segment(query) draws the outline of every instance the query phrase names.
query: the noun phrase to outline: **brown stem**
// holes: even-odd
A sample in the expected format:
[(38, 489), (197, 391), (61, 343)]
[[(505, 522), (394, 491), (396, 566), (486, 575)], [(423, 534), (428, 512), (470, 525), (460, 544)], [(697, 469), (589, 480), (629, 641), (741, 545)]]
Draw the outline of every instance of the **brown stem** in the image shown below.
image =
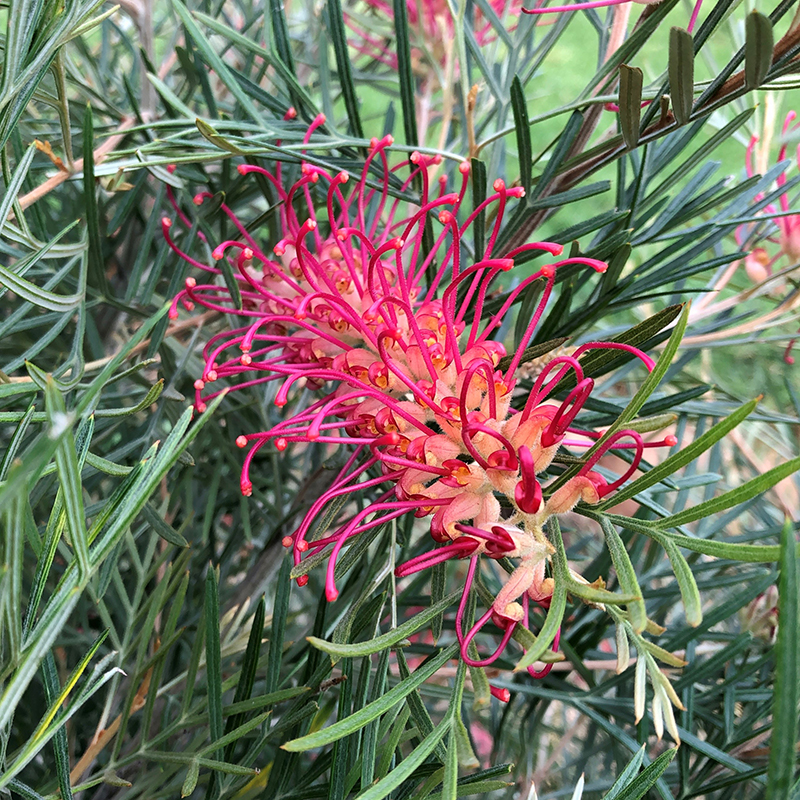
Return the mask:
[[(71, 170), (67, 171), (60, 170), (37, 187), (19, 198), (20, 208), (25, 209), (62, 184), (69, 178), (83, 170), (83, 159), (79, 159), (74, 162)], [(135, 118), (126, 116), (121, 122), (117, 132), (104, 141), (94, 152), (94, 164), (100, 164), (107, 157), (124, 138), (127, 130), (135, 125)]]

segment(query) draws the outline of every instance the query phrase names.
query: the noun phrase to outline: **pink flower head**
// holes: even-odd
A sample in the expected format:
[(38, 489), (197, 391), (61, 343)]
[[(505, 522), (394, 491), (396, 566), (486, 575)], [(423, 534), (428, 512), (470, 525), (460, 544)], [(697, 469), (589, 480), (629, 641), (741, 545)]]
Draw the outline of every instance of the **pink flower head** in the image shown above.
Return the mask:
[[(587, 2), (572, 3), (567, 5), (551, 6), (544, 6), (543, 0), (540, 0), (534, 8), (530, 9), (522, 9), (523, 13), (532, 14), (543, 14), (569, 12), (578, 10), (591, 9), (616, 5), (632, 2), (643, 5), (655, 5), (662, 0), (591, 0)], [(703, 0), (696, 0), (690, 20), (686, 30), (691, 33), (696, 23), (702, 4)]]
[[(428, 184), (428, 167), (440, 158), (416, 153), (390, 168), (390, 136), (372, 140), (364, 167), (356, 178), (303, 162), (299, 179), (286, 189), (279, 170), (240, 164), (240, 174), (259, 173), (272, 184), (280, 199), (281, 238), (268, 255), (225, 203), (221, 206), (239, 232), (239, 239), (219, 243), (212, 252), (215, 260), (227, 259), (239, 282), (243, 305), (237, 306), (215, 267), (190, 258), (171, 240), (169, 219), (164, 221), (164, 234), (173, 249), (208, 276), (202, 284), (192, 277), (172, 304), (172, 317), (181, 305), (221, 311), (240, 322), (231, 330), (212, 336), (203, 350), (204, 370), (195, 383), (197, 409), (202, 411), (222, 380), (233, 390), (274, 383), (276, 405), (292, 407), (283, 420), (268, 430), (241, 434), (236, 443), (247, 450), (241, 476), (241, 492), (251, 494), (253, 458), (269, 441), (279, 449), (316, 442), (347, 448), (349, 457), (329, 488), (313, 503), (294, 534), (284, 539), (298, 565), (306, 557), (327, 552), (326, 596), (332, 602), (338, 595), (334, 571), (340, 552), (360, 535), (408, 514), (429, 519), (434, 548), (396, 568), (401, 578), (452, 558), (471, 560), (457, 626), (463, 657), (470, 663), (492, 663), (520, 623), (527, 624), (529, 602), (548, 605), (553, 583), (546, 573), (551, 549), (543, 529), (548, 517), (568, 511), (578, 502), (598, 503), (635, 473), (646, 447), (675, 444), (674, 437), (648, 444), (632, 429), (612, 434), (559, 489), (549, 491), (543, 477), (560, 448), (587, 450), (602, 434), (581, 428), (577, 419), (595, 384), (580, 362), (583, 354), (600, 349), (630, 352), (651, 369), (650, 357), (627, 344), (589, 342), (545, 365), (520, 408), (513, 407), (517, 369), (551, 295), (559, 268), (578, 264), (603, 273), (607, 264), (588, 257), (560, 258), (563, 246), (545, 241), (522, 245), (500, 257), (495, 250), (505, 211), (524, 191), (496, 179), (492, 193), (473, 211), (464, 203), (470, 166), (460, 164), (460, 187), (451, 193), (441, 178), (435, 193)], [(518, 566), (480, 621), (470, 631), (461, 631), (463, 609), (480, 557), (515, 560)], [(542, 287), (537, 307), (511, 358), (496, 336), (519, 296), (537, 281)], [(487, 312), (487, 298), (521, 255), (549, 255), (552, 261), (518, 276), (516, 285)], [(477, 662), (467, 652), (476, 635), (491, 618), (504, 632), (495, 655)], [(595, 469), (602, 457), (623, 451), (631, 453), (622, 474), (609, 482)], [(312, 526), (324, 511), (339, 502), (346, 516), (321, 535), (312, 537)], [(484, 217), (492, 222), (482, 251), (468, 258), (473, 226)], [(345, 501), (363, 493), (368, 500), (360, 511)], [(406, 199), (415, 180), (423, 187), (418, 202)], [(566, 379), (575, 384), (562, 400), (554, 399)]]

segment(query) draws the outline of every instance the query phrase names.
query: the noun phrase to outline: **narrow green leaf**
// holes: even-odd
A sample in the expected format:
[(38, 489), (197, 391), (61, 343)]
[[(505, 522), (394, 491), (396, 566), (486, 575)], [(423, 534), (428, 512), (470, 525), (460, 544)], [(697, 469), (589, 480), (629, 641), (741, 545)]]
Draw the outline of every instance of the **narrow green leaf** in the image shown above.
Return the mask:
[[(70, 429), (61, 437), (55, 453), (62, 500), (66, 513), (66, 522), (72, 546), (76, 557), (81, 581), (87, 579), (91, 571), (91, 563), (88, 538), (86, 530), (80, 472), (73, 434)], [(70, 416), (66, 412), (63, 399), (52, 380), (48, 380), (46, 391), (46, 403), (52, 429), (56, 429), (64, 425), (72, 426)]]
[(535, 200), (542, 195), (556, 174), (570, 150), (583, 124), (584, 115), (576, 110), (572, 114), (560, 136), (552, 154), (542, 173), (537, 179), (530, 194), (529, 203)]
[(219, 598), (216, 571), (210, 564), (206, 575), (205, 590), (205, 602), (204, 606), (205, 626), (206, 668), (208, 699), (210, 737), (213, 744), (223, 737), (222, 685), (220, 631), (220, 619)]
[(106, 474), (116, 477), (126, 477), (134, 468), (121, 465), (91, 453), (87, 453), (86, 463), (91, 467)]
[[(286, 19), (283, 3), (279, 0), (270, 0), (269, 5), (273, 36), (280, 60), (292, 77), (296, 80), (296, 71)], [(289, 88), (295, 104), (296, 100), (292, 92), (293, 87), (290, 83)]]
[(2, 524), (4, 529), (3, 544), (3, 561), (0, 565), (0, 620), (7, 621), (6, 633), (9, 645), (9, 652), (4, 655), (4, 663), (14, 664), (19, 658), (24, 633), (21, 617), (25, 531), (24, 511), (27, 500), (20, 490), (3, 511)]
[(327, 9), (328, 25), (336, 59), (340, 86), (345, 106), (348, 116), (350, 130), (356, 138), (364, 138), (363, 128), (361, 122), (356, 89), (354, 84), (342, 9), (340, 0), (327, 0)]
[(214, 750), (236, 744), (236, 742), (248, 733), (260, 726), (271, 716), (272, 712), (268, 711), (258, 715), (227, 733), (214, 742), (198, 750), (198, 755), (202, 756)]
[(674, 573), (678, 582), (687, 622), (690, 626), (695, 627), (701, 623), (703, 617), (701, 596), (690, 566), (679, 550), (675, 541), (670, 538), (665, 538), (662, 543), (670, 561)]
[(668, 517), (657, 520), (656, 525), (661, 528), (676, 527), (698, 520), (740, 504), (763, 493), (782, 480), (800, 470), (800, 456), (765, 472), (738, 487), (710, 500)]
[(693, 105), (694, 89), (694, 44), (691, 34), (680, 28), (674, 27), (670, 29), (668, 70), (669, 78), (670, 94), (674, 116), (679, 125), (684, 125), (689, 121)]
[(224, 711), (224, 715), (236, 715), (259, 710), (270, 705), (274, 705), (307, 693), (312, 690), (304, 685), (299, 687), (294, 687), (267, 694), (260, 694), (255, 697), (225, 706)]
[(259, 774), (259, 770), (255, 768), (250, 768), (239, 765), (212, 759), (194, 756), (188, 753), (181, 753), (169, 751), (159, 751), (149, 750), (143, 755), (149, 760), (157, 762), (184, 764), (191, 764), (196, 761), (199, 767), (203, 767), (224, 773), (239, 776), (251, 776)]
[(115, 409), (98, 409), (95, 413), (96, 418), (117, 418), (132, 415), (148, 408), (158, 400), (164, 388), (164, 378), (157, 381), (147, 392), (140, 402), (133, 406)]
[(233, 307), (240, 310), (243, 308), (243, 300), (240, 287), (233, 269), (230, 259), (226, 258), (222, 258), (218, 263), (220, 269), (221, 269), (224, 282), (231, 298)]
[[(666, 373), (677, 351), (688, 323), (689, 305), (685, 305), (665, 347), (652, 370), (623, 411), (602, 436), (585, 454), (584, 458), (590, 458), (613, 434), (635, 418), (649, 397), (655, 390)], [(578, 472), (579, 467), (571, 467), (548, 487), (554, 491), (565, 483)]]
[[(780, 547), (771, 545), (756, 545), (741, 543), (731, 543), (706, 539), (702, 539), (670, 533), (661, 529), (658, 524), (660, 520), (646, 521), (619, 515), (605, 514), (616, 525), (640, 532), (663, 544), (668, 538), (681, 548), (715, 557), (750, 563), (767, 563), (779, 561)], [(599, 522), (601, 516), (586, 508), (578, 508), (580, 513)]]
[[(234, 704), (244, 702), (251, 697), (255, 681), (259, 660), (264, 627), (266, 608), (263, 594), (256, 607), (251, 626), (244, 658), (234, 698)], [(239, 713), (228, 717), (225, 727), (226, 735), (244, 723), (244, 713)], [(235, 740), (225, 748), (224, 761), (231, 761), (235, 747)]]
[(619, 105), (620, 126), (624, 142), (629, 149), (634, 149), (638, 144), (640, 128), (643, 76), (642, 70), (637, 67), (632, 67), (626, 64), (620, 64), (620, 72)]
[(688, 323), (689, 309), (688, 303), (683, 308), (681, 313), (670, 337), (654, 368), (618, 419), (605, 434), (604, 438), (608, 437), (610, 431), (618, 430), (634, 419), (648, 398), (657, 387), (666, 373), (677, 351)]
[[(365, 725), (361, 737), (361, 747), (360, 751), (361, 763), (361, 786), (368, 786), (373, 783), (376, 758), (377, 741), (379, 724), (377, 719)], [(369, 703), (367, 707), (380, 698), (385, 692), (388, 674), (390, 650), (387, 648), (380, 653), (377, 665), (372, 672), (372, 684), (369, 697)]]
[(629, 618), (633, 629), (640, 634), (645, 628), (647, 623), (646, 607), (642, 597), (636, 573), (627, 550), (615, 527), (604, 516), (601, 520), (601, 525), (608, 549), (612, 559), (620, 586), (624, 592), (639, 598), (628, 605)]
[(512, 81), (510, 92), (511, 105), (513, 113), (520, 169), (520, 182), (527, 195), (531, 190), (532, 170), (532, 153), (530, 125), (524, 92), (519, 76), (515, 75)]
[(20, 781), (14, 779), (9, 782), (9, 788), (25, 800), (45, 800), (45, 798), (30, 787)]
[(29, 425), (33, 418), (35, 409), (35, 405), (31, 404), (25, 412), (17, 425), (13, 435), (9, 441), (0, 464), (0, 482), (4, 481), (12, 464), (14, 461), (21, 446)]
[(555, 548), (555, 552), (552, 559), (555, 585), (554, 591), (544, 624), (532, 647), (528, 650), (514, 668), (515, 673), (526, 669), (539, 659), (552, 644), (561, 625), (566, 608), (567, 587), (570, 581), (570, 573), (566, 554), (557, 517), (552, 515), (547, 524), (550, 529), (550, 538)]
[(265, 692), (270, 693), (276, 691), (279, 681), (284, 641), (285, 628), (289, 605), (292, 584), (291, 577), (292, 558), (290, 552), (285, 552), (275, 585), (275, 594), (270, 635), (270, 644), (265, 685)]
[(406, 704), (402, 709), (393, 723), (387, 741), (386, 746), (381, 748), (380, 758), (376, 767), (376, 773), (379, 778), (384, 777), (388, 772), (396, 751), (405, 732), (406, 726), (411, 714), (410, 707)]
[(438, 615), (451, 606), (461, 595), (461, 591), (457, 590), (419, 613), (409, 620), (388, 632), (368, 641), (351, 644), (339, 644), (326, 641), (312, 636), (307, 638), (312, 646), (333, 656), (337, 659), (347, 657), (355, 657), (371, 655), (396, 645), (426, 625)]
[(767, 800), (789, 800), (797, 764), (798, 706), (800, 702), (800, 653), (798, 649), (800, 620), (800, 598), (798, 560), (794, 527), (788, 518), (781, 532), (781, 552), (778, 591), (778, 630), (775, 651), (775, 680), (773, 698), (773, 721), (769, 760), (767, 790), (766, 794)]
[[(410, 710), (413, 721), (422, 737), (428, 737), (434, 729), (434, 725), (429, 713), (421, 697), (419, 690), (414, 690), (408, 697), (406, 704)], [(403, 649), (395, 649), (401, 679), (406, 680), (410, 678), (411, 674)], [(445, 746), (440, 742), (435, 749), (436, 758), (443, 764), (446, 758)]]
[(192, 39), (206, 62), (231, 94), (257, 125), (262, 126), (263, 122), (262, 115), (239, 85), (222, 59), (215, 48), (200, 30), (189, 11), (180, 0), (172, 0), (172, 7), (180, 18), (188, 34)]
[(755, 10), (746, 16), (745, 37), (745, 85), (748, 90), (756, 89), (763, 83), (772, 65), (773, 51), (773, 28), (771, 19)]
[(142, 515), (153, 531), (167, 542), (175, 546), (185, 548), (190, 545), (183, 536), (164, 520), (160, 513), (149, 502), (144, 505), (142, 511)]
[(586, 602), (599, 604), (622, 605), (628, 605), (637, 601), (641, 600), (641, 595), (623, 594), (588, 585), (570, 576), (567, 583), (567, 593), (580, 598)]
[(181, 798), (189, 797), (195, 790), (199, 776), (199, 770), (200, 766), (197, 760), (192, 760), (189, 765), (186, 777), (181, 789)]
[(443, 786), (441, 795), (443, 800), (456, 800), (457, 796), (458, 772), (458, 751), (457, 738), (455, 728), (455, 721), (451, 725), (446, 751), (447, 752), (444, 768), (444, 775)]
[(604, 796), (603, 800), (619, 800), (620, 792), (625, 789), (636, 775), (643, 761), (646, 744), (641, 747), (636, 753), (617, 778), (608, 793)]
[[(443, 562), (435, 565), (431, 570), (431, 605), (435, 605), (443, 600), (445, 596), (446, 586), (446, 564)], [(444, 612), (440, 612), (431, 622), (431, 626), (434, 642), (437, 642), (442, 633), (444, 618)]]
[(398, 79), (400, 87), (400, 93), (405, 143), (412, 148), (418, 146), (419, 142), (416, 120), (416, 90), (412, 68), (408, 19), (408, 8), (406, 0), (393, 0), (393, 16), (395, 32), (396, 53), (398, 61)]
[[(331, 769), (328, 790), (328, 800), (345, 800), (350, 791), (347, 786), (348, 766), (352, 762), (351, 749), (355, 750), (355, 742), (351, 741), (351, 737), (345, 737), (334, 742), (331, 754)], [(342, 664), (341, 671), (342, 683), (340, 687), (337, 705), (337, 717), (342, 720), (351, 712), (353, 699), (353, 659), (346, 659)], [(352, 779), (354, 783), (358, 776), (354, 773)], [(406, 716), (410, 713), (405, 709)], [(352, 737), (353, 741), (359, 737)], [(385, 750), (381, 758), (386, 755)], [(379, 777), (383, 774), (378, 771)], [(393, 756), (393, 751), (389, 758)]]
[[(480, 207), (487, 197), (487, 172), (485, 163), (479, 159), (473, 157), (470, 162), (470, 176), (473, 211)], [(485, 250), (486, 222), (486, 210), (485, 208), (477, 213), (473, 224), (474, 250), (476, 254), (483, 254)], [(395, 0), (396, 3), (402, 0)]]
[(24, 279), (0, 264), (0, 283), (26, 301), (40, 308), (61, 313), (69, 312), (79, 306), (83, 298), (83, 294), (61, 295), (39, 287)]
[(103, 295), (108, 294), (100, 228), (99, 210), (97, 202), (94, 166), (94, 137), (92, 107), (88, 102), (84, 113), (83, 128), (83, 179), (84, 209), (86, 218), (88, 247), (87, 252), (89, 285)]
[(82, 395), (74, 411), (76, 417), (82, 417), (95, 401), (100, 391), (114, 374), (121, 363), (123, 363), (134, 348), (149, 335), (152, 330), (166, 314), (170, 305), (166, 303), (160, 309), (143, 324), (105, 366), (92, 382), (90, 386)]
[[(672, 305), (656, 313), (640, 323), (613, 337), (609, 341), (628, 344), (637, 347), (641, 347), (657, 336), (679, 316), (682, 310), (681, 305)], [(598, 349), (589, 351), (579, 360), (586, 376), (595, 377), (603, 373), (610, 365), (622, 360), (619, 351)], [(575, 387), (576, 383), (574, 376), (569, 376), (560, 382), (555, 392), (568, 391)]]
[(385, 777), (370, 787), (359, 795), (359, 800), (382, 800), (389, 795), (415, 772), (426, 760), (439, 743), (451, 728), (451, 716), (447, 715), (432, 732), (422, 742), (411, 754), (404, 758), (400, 765)]
[(217, 147), (235, 155), (246, 155), (248, 152), (235, 145), (222, 135), (210, 124), (198, 117), (195, 120), (195, 125), (202, 136)]
[[(300, 752), (323, 746), (353, 733), (388, 711), (436, 673), (446, 662), (454, 657), (458, 649), (456, 645), (451, 645), (421, 667), (408, 679), (402, 681), (381, 697), (365, 706), (350, 716), (326, 728), (285, 743), (282, 748), (290, 752)], [(438, 737), (430, 746), (429, 753), (438, 741)]]
[(654, 761), (650, 764), (623, 789), (614, 795), (614, 800), (641, 800), (664, 773), (676, 755), (678, 749), (670, 749), (663, 753)]
[[(71, 800), (73, 796), (70, 779), (69, 747), (65, 728), (61, 727), (55, 735), (53, 744), (58, 780), (61, 797), (65, 800)], [(55, 659), (52, 652), (47, 654), (42, 664), (42, 674), (46, 700), (48, 704), (53, 704), (60, 692), (60, 687)]]
[(36, 150), (35, 145), (31, 143), (28, 147), (23, 157), (15, 168), (2, 199), (0, 202), (0, 231), (4, 226), (6, 221), (11, 211), (12, 206), (26, 177)]
[(640, 417), (628, 423), (627, 428), (641, 433), (645, 433), (659, 431), (672, 424), (677, 421), (678, 415), (674, 414), (663, 414), (651, 417)]

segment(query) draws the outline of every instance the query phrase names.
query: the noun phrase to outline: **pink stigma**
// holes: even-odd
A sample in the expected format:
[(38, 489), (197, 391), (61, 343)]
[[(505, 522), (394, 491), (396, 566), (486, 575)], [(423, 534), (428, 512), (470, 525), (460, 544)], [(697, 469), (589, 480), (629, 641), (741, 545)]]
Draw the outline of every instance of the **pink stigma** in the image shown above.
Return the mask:
[(507, 688), (500, 688), (490, 685), (490, 694), (501, 702), (505, 703), (509, 702), (511, 697), (510, 692)]

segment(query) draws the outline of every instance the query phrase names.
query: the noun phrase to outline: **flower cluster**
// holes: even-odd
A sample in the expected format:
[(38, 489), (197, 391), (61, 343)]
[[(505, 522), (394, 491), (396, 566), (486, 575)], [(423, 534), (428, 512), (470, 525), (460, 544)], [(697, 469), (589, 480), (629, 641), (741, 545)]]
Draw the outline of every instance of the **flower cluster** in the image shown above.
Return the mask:
[[(234, 301), (216, 266), (201, 263), (181, 251), (170, 235), (171, 220), (163, 219), (164, 235), (175, 252), (210, 276), (205, 283), (189, 277), (169, 312), (177, 317), (179, 305), (220, 311), (241, 323), (210, 338), (203, 351), (204, 370), (195, 383), (197, 409), (202, 411), (221, 381), (234, 390), (272, 382), (276, 406), (292, 405), (292, 411), (270, 430), (242, 433), (236, 443), (246, 450), (241, 477), (241, 492), (251, 494), (255, 455), (269, 442), (279, 449), (315, 442), (348, 449), (349, 457), (330, 487), (314, 501), (295, 533), (284, 540), (298, 563), (311, 556), (327, 552), (326, 598), (337, 599), (335, 569), (340, 553), (360, 535), (408, 514), (427, 519), (434, 548), (400, 565), (395, 572), (401, 578), (450, 559), (470, 559), (456, 626), (463, 658), (472, 666), (486, 666), (498, 657), (520, 624), (527, 625), (530, 602), (546, 608), (554, 591), (549, 562), (553, 550), (544, 531), (549, 516), (567, 512), (579, 502), (598, 503), (635, 473), (646, 447), (673, 446), (674, 437), (647, 444), (636, 430), (619, 430), (609, 436), (580, 427), (578, 417), (595, 387), (581, 356), (600, 349), (626, 351), (651, 369), (652, 359), (627, 343), (587, 342), (545, 364), (525, 395), (520, 392), (515, 376), (552, 293), (559, 270), (575, 265), (603, 273), (606, 263), (586, 257), (561, 258), (563, 246), (548, 242), (528, 243), (499, 255), (497, 243), (506, 210), (524, 191), (496, 179), (491, 195), (473, 209), (465, 201), (471, 171), (467, 162), (459, 165), (459, 187), (450, 192), (443, 177), (431, 188), (427, 175), (440, 158), (416, 152), (390, 168), (388, 154), (392, 138), (373, 139), (361, 174), (333, 173), (304, 160), (299, 179), (286, 189), (280, 170), (242, 164), (240, 174), (258, 173), (270, 182), (279, 198), (282, 236), (268, 255), (227, 205), (221, 204), (241, 236), (213, 248), (214, 260), (227, 259), (240, 285), (241, 305)], [(481, 558), (510, 559), (517, 565), (487, 611), (466, 631), (463, 624), (465, 605)], [(517, 300), (537, 283), (539, 303), (514, 351), (507, 355), (501, 331)], [(555, 489), (547, 478), (559, 449), (589, 453)], [(474, 638), (491, 621), (501, 629), (500, 646), (487, 658), (474, 657)], [(622, 451), (626, 453), (622, 474), (607, 481), (597, 462)], [(341, 507), (345, 517), (316, 537), (311, 527), (329, 507)], [(530, 272), (514, 265), (518, 257), (547, 257), (548, 263)], [(481, 250), (469, 256), (474, 226), (487, 225)], [(358, 494), (366, 498), (361, 511), (346, 502)], [(500, 277), (511, 278), (511, 288), (498, 295)], [(417, 200), (408, 200), (415, 185), (421, 189)], [(305, 141), (323, 120), (319, 117), (308, 131)]]

